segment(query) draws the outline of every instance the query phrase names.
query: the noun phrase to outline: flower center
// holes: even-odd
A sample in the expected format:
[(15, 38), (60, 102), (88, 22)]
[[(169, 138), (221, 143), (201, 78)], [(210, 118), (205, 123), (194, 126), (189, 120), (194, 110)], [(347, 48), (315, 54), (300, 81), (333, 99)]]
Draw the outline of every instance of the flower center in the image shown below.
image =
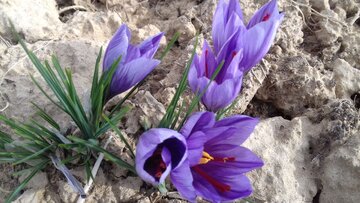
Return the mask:
[(144, 165), (144, 169), (158, 181), (159, 181), (161, 176), (166, 169), (167, 168), (165, 163), (163, 160), (161, 155), (163, 147), (161, 146), (159, 146), (154, 152), (152, 156), (148, 159), (146, 161)]
[(204, 150), (202, 153), (202, 157), (199, 162), (199, 164), (205, 164), (212, 160), (213, 160), (215, 159), (206, 152)]
[(231, 187), (228, 185), (220, 182), (209, 175), (198, 166), (195, 166), (191, 168), (206, 180), (218, 190), (221, 192), (226, 192), (231, 190)]
[(270, 14), (268, 13), (266, 13), (263, 18), (262, 21), (266, 21), (269, 20), (270, 16)]

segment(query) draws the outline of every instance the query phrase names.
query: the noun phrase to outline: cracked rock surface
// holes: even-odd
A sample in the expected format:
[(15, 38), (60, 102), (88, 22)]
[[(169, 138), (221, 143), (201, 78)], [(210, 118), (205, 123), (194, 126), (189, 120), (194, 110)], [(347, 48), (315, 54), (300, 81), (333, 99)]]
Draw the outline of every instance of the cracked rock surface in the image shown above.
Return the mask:
[[(255, 192), (246, 200), (257, 203), (272, 202), (360, 203), (360, 129), (359, 125), (360, 111), (360, 3), (356, 0), (278, 0), (278, 5), (285, 13), (285, 18), (278, 31), (273, 45), (264, 59), (245, 75), (242, 89), (232, 113), (240, 113), (261, 118), (261, 121), (245, 144), (265, 161), (264, 167), (249, 174)], [(175, 92), (176, 85), (180, 79), (194, 42), (196, 33), (200, 33), (200, 43), (205, 39), (211, 42), (211, 23), (217, 0), (211, 0), (57, 0), (32, 0), (30, 4), (22, 0), (0, 0), (0, 114), (23, 121), (36, 116), (31, 101), (41, 106), (59, 122), (64, 130), (73, 127), (68, 118), (46, 99), (28, 77), (30, 73), (44, 85), (38, 73), (12, 36), (8, 19), (12, 20), (16, 29), (39, 58), (51, 60), (52, 53), (58, 57), (63, 67), (69, 67), (73, 72), (77, 90), (85, 103), (88, 94), (96, 58), (101, 46), (105, 47), (110, 38), (122, 23), (127, 23), (132, 32), (132, 42), (136, 43), (161, 31), (166, 33), (161, 43), (161, 51), (177, 30), (181, 33), (181, 37), (162, 63), (154, 70), (140, 90), (127, 103), (134, 108), (118, 125), (134, 147), (140, 134), (149, 127), (156, 126)], [(109, 162), (104, 161), (86, 202), (184, 202), (176, 192), (162, 196), (153, 188)], [(43, 181), (30, 183), (15, 202), (75, 202), (78, 198), (61, 174), (50, 169), (38, 175)], [(10, 175), (18, 169), (6, 164), (0, 164), (0, 198), (7, 195), (17, 186), (19, 179)], [(240, 0), (245, 20), (249, 20), (251, 15), (268, 0)], [(115, 139), (109, 147), (113, 152), (126, 159), (125, 146), (120, 140)], [(82, 166), (71, 170), (84, 183)], [(184, 98), (185, 103), (191, 98)]]

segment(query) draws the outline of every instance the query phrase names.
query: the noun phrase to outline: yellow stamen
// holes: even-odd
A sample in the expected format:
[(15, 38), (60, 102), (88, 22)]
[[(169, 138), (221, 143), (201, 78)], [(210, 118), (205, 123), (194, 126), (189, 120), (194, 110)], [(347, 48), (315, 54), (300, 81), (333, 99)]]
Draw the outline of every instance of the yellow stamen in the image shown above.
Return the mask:
[(215, 159), (206, 152), (204, 150), (202, 153), (202, 157), (199, 162), (199, 164), (205, 164), (212, 160), (213, 160)]

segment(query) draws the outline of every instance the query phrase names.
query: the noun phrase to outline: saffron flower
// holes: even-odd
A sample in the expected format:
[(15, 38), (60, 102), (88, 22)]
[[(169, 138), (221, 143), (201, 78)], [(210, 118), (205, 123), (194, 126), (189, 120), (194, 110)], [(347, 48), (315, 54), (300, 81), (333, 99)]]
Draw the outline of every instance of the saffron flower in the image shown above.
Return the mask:
[[(242, 79), (243, 73), (238, 67), (240, 62), (242, 58), (242, 52), (238, 52), (225, 62), (220, 71), (212, 82), (211, 79), (217, 68), (222, 61), (219, 61), (206, 41), (205, 40), (203, 47), (202, 53), (200, 57), (195, 54), (193, 62), (190, 68), (188, 77), (189, 85), (192, 91), (199, 94), (205, 91), (203, 96), (202, 95), (201, 101), (207, 109), (207, 110), (215, 112), (229, 105), (235, 99), (239, 92), (241, 88)], [(205, 89), (211, 80), (211, 82), (207, 89)]]
[(263, 166), (263, 161), (247, 148), (240, 146), (250, 135), (258, 122), (256, 118), (240, 115), (236, 115), (216, 122), (214, 113), (208, 112), (199, 112), (192, 115), (187, 121), (180, 132), (186, 139), (188, 150), (188, 157), (183, 164), (171, 172), (171, 180), (181, 195), (190, 201), (195, 202), (196, 196), (200, 196), (212, 202), (217, 202), (230, 201), (248, 196), (252, 193), (251, 183), (244, 173)]
[(170, 129), (160, 128), (154, 128), (142, 134), (137, 145), (136, 152), (136, 170), (139, 176), (145, 181), (155, 186), (164, 182), (165, 178), (169, 175), (170, 171), (175, 169), (183, 163), (187, 157), (187, 150), (186, 141), (184, 137), (176, 131)]
[(284, 17), (284, 13), (279, 13), (276, 0), (271, 0), (259, 9), (252, 17), (247, 25), (245, 26), (239, 2), (238, 0), (230, 0), (227, 2), (224, 0), (220, 0), (217, 6), (213, 19), (212, 32), (212, 36), (214, 43), (215, 52), (220, 59), (226, 59), (230, 57), (239, 50), (243, 50), (243, 58), (241, 61), (239, 66), (244, 72), (248, 71), (262, 59), (269, 50), (272, 43), (275, 37), (276, 32), (280, 24)]
[(108, 46), (105, 52), (103, 63), (103, 72), (109, 70), (112, 64), (121, 56), (121, 60), (112, 79), (108, 99), (127, 90), (141, 81), (161, 62), (153, 58), (159, 46), (160, 41), (164, 33), (160, 33), (147, 39), (138, 45), (134, 45), (130, 44), (131, 34), (127, 26), (124, 23), (117, 31), (110, 41)]

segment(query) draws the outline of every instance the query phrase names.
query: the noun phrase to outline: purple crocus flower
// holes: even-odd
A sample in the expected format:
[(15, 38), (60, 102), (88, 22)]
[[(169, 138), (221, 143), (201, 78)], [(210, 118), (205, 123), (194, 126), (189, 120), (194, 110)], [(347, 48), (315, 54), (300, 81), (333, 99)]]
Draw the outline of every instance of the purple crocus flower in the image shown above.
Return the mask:
[(214, 54), (211, 50), (207, 42), (204, 43), (202, 54), (200, 57), (196, 56), (190, 69), (188, 78), (190, 87), (194, 93), (201, 93), (205, 88), (218, 65), (223, 61), (224, 65), (215, 79), (209, 86), (201, 100), (207, 110), (215, 112), (227, 106), (234, 101), (240, 91), (243, 73), (248, 71), (261, 60), (268, 51), (274, 39), (276, 31), (282, 21), (284, 14), (279, 13), (276, 0), (272, 0), (259, 9), (251, 19), (246, 27), (243, 22), (243, 15), (238, 0), (220, 0), (213, 18), (213, 25), (212, 34), (214, 45)]
[(185, 138), (180, 134), (176, 131), (168, 129), (160, 128), (154, 128), (142, 134), (139, 140), (136, 150), (136, 170), (139, 176), (145, 181), (153, 185), (157, 185), (164, 182), (165, 178), (169, 175), (170, 171), (175, 169), (184, 162), (187, 157), (187, 148)]
[[(230, 59), (227, 59), (221, 69), (221, 70), (215, 78), (209, 85), (201, 99), (201, 102), (206, 106), (207, 110), (215, 112), (227, 106), (235, 99), (239, 92), (241, 88), (242, 78), (242, 71), (238, 67), (239, 64), (242, 58), (242, 52), (238, 52), (233, 55)], [(193, 62), (190, 68), (188, 77), (189, 85), (192, 91), (199, 94), (203, 92), (210, 81), (215, 71), (218, 66), (222, 61), (217, 58), (214, 54), (206, 41), (205, 40), (203, 47), (202, 53), (200, 57), (195, 54)]]
[(243, 17), (238, 0), (229, 0), (228, 2), (221, 0), (219, 2), (213, 18), (212, 36), (214, 43), (215, 52), (220, 59), (226, 59), (230, 57), (239, 50), (243, 50), (243, 58), (241, 61), (239, 66), (244, 72), (248, 71), (261, 60), (268, 51), (275, 37), (276, 31), (284, 17), (284, 13), (279, 13), (276, 0), (272, 0), (259, 9), (250, 20), (246, 27), (243, 22)]
[(138, 45), (134, 45), (130, 44), (131, 34), (127, 26), (124, 23), (117, 31), (111, 40), (106, 50), (103, 62), (103, 72), (107, 71), (118, 57), (122, 56), (122, 58), (113, 77), (110, 88), (110, 92), (108, 98), (109, 99), (116, 95), (126, 91), (136, 84), (142, 80), (161, 62), (153, 58), (159, 46), (160, 41), (164, 33), (160, 33), (147, 39)]
[(200, 196), (212, 202), (218, 202), (229, 201), (249, 196), (252, 192), (251, 184), (245, 173), (259, 167), (263, 166), (263, 161), (247, 148), (240, 146), (249, 136), (253, 131), (259, 120), (251, 117), (241, 115), (237, 115), (217, 121), (215, 121), (215, 115), (210, 112), (199, 112), (192, 115), (187, 121), (180, 132), (186, 139), (188, 150), (188, 159), (182, 164), (171, 172), (171, 180), (181, 195), (190, 201), (195, 202), (196, 196)]

